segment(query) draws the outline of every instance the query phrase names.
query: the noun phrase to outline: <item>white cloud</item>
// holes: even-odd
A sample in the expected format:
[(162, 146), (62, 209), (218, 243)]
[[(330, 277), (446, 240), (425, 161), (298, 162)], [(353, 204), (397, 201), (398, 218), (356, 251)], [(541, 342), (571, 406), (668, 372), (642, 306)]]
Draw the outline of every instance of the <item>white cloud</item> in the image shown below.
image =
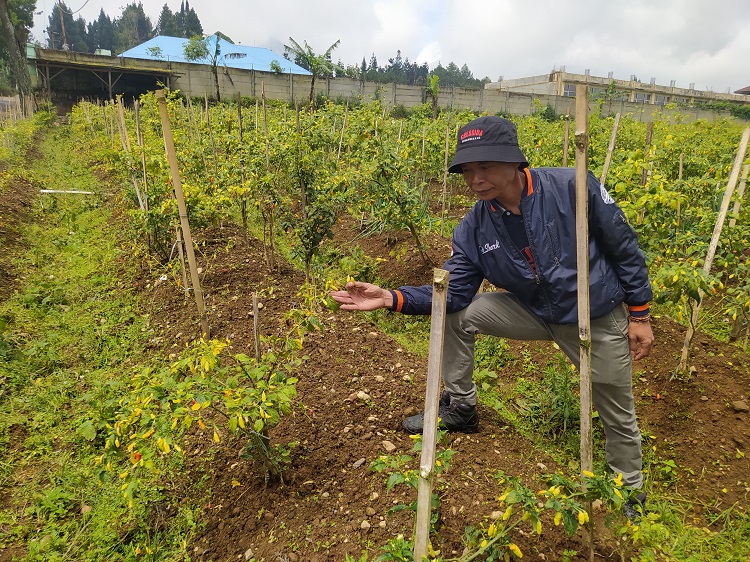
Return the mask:
[[(653, 76), (663, 85), (674, 79), (683, 87), (694, 81), (697, 88), (710, 87), (716, 91), (735, 90), (750, 84), (750, 2), (731, 0), (630, 0), (626, 3), (591, 0), (404, 0), (347, 0), (276, 0), (272, 2), (251, 2), (247, 0), (190, 0), (207, 33), (220, 30), (241, 44), (267, 47), (281, 53), (290, 36), (299, 42), (306, 41), (319, 53), (340, 38), (340, 47), (333, 54), (335, 60), (356, 65), (374, 53), (382, 66), (400, 50), (403, 58), (418, 62), (467, 65), (475, 77), (510, 78), (542, 74), (564, 65), (569, 71), (582, 73), (588, 67), (594, 75), (605, 76), (611, 70), (616, 78), (627, 79), (633, 73), (645, 82)], [(112, 1), (90, 0), (79, 14), (87, 21), (95, 20), (102, 6), (111, 17), (118, 16), (122, 8)], [(37, 9), (44, 13), (36, 17), (35, 38), (45, 40), (43, 31), (56, 0), (37, 0)], [(180, 0), (140, 0), (154, 24), (165, 1), (173, 11), (179, 9)], [(69, 0), (68, 5), (75, 10), (79, 6)]]

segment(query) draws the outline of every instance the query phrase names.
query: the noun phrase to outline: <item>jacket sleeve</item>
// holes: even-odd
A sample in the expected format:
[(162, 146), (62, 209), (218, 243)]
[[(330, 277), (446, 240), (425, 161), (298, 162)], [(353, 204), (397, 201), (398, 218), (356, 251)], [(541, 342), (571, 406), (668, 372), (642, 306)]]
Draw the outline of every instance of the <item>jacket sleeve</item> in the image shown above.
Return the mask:
[[(454, 232), (452, 240), (453, 251), (451, 257), (444, 263), (443, 268), (449, 272), (449, 282), (447, 300), (447, 312), (451, 313), (459, 311), (467, 307), (471, 302), (483, 280), (484, 276), (479, 269), (471, 259), (471, 247), (467, 245), (468, 234), (470, 230), (469, 221), (463, 220)], [(432, 285), (405, 286), (391, 291), (394, 305), (391, 310), (413, 315), (427, 315), (431, 313)]]
[(589, 233), (597, 242), (598, 246), (616, 271), (626, 295), (625, 302), (632, 310), (648, 311), (647, 303), (653, 298), (645, 256), (638, 243), (637, 234), (628, 223), (622, 211), (593, 173), (589, 172), (588, 183), (589, 207)]

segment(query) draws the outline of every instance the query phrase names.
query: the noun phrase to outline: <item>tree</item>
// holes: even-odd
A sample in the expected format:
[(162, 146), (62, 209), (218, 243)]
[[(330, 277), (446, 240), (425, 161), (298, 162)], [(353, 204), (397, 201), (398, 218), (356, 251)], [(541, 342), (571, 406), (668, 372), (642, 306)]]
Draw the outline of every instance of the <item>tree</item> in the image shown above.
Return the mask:
[(178, 37), (182, 36), (178, 22), (175, 16), (166, 3), (165, 3), (157, 21), (156, 30), (155, 30), (158, 35), (167, 36)]
[(184, 54), (187, 59), (194, 62), (202, 61), (210, 65), (215, 87), (216, 100), (221, 102), (218, 75), (218, 66), (223, 59), (233, 59), (246, 57), (246, 53), (234, 52), (226, 53), (222, 56), (221, 45), (221, 41), (223, 40), (230, 44), (234, 43), (228, 37), (217, 31), (214, 35), (203, 38), (199, 36), (193, 36), (188, 41), (183, 44)]
[(115, 50), (121, 52), (126, 50), (147, 40), (153, 36), (153, 27), (150, 20), (145, 13), (141, 2), (136, 3), (134, 2), (125, 6), (120, 17), (114, 21), (115, 33)]
[(89, 45), (92, 50), (101, 49), (105, 49), (110, 51), (114, 51), (114, 25), (110, 17), (101, 8), (98, 18), (93, 22), (88, 24), (87, 32)]
[(32, 88), (25, 57), (25, 44), (28, 37), (28, 31), (33, 23), (33, 11), (35, 7), (35, 0), (0, 0), (0, 47), (0, 60), (9, 64), (12, 77), (22, 95), (30, 95)]
[(331, 53), (340, 43), (340, 39), (334, 43), (322, 54), (315, 54), (311, 47), (304, 40), (304, 47), (300, 46), (294, 39), (290, 37), (291, 46), (285, 45), (284, 57), (293, 61), (297, 64), (310, 71), (312, 76), (309, 100), (312, 104), (314, 97), (314, 89), (316, 78), (331, 76), (337, 71), (344, 73), (344, 69), (331, 61)]
[(185, 5), (185, 10), (183, 20), (182, 37), (191, 37), (203, 34), (203, 28), (197, 15), (193, 8), (188, 6), (189, 4), (186, 0)]
[(72, 12), (64, 2), (60, 2), (53, 7), (49, 17), (47, 30), (49, 38), (50, 47), (81, 52), (90, 52), (85, 20), (81, 17), (75, 20), (73, 18)]

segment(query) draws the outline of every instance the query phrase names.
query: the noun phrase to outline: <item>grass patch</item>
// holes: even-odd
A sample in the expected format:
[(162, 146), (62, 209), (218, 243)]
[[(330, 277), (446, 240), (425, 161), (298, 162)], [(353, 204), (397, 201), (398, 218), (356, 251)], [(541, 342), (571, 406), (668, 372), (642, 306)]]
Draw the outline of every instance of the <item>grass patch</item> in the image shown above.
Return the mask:
[[(195, 526), (194, 512), (188, 501), (166, 508), (170, 499), (156, 480), (144, 487), (132, 509), (128, 509), (118, 481), (103, 477), (97, 460), (103, 447), (94, 428), (109, 405), (119, 399), (118, 393), (135, 365), (144, 360), (144, 344), (152, 335), (145, 316), (140, 315), (124, 266), (131, 252), (116, 236), (113, 220), (100, 195), (88, 196), (43, 195), (37, 202), (34, 223), (23, 232), (30, 249), (18, 266), (23, 284), (0, 308), (2, 327), (0, 379), (0, 487), (5, 500), (0, 505), (0, 547), (20, 549), (27, 560), (186, 560), (186, 541)], [(40, 146), (41, 157), (25, 174), (48, 188), (90, 190), (101, 194), (101, 183), (91, 175), (81, 155), (71, 152), (76, 145), (65, 127), (47, 131)], [(172, 466), (161, 481), (179, 468), (180, 459), (171, 459)], [(168, 513), (168, 524), (158, 523), (157, 513)]]

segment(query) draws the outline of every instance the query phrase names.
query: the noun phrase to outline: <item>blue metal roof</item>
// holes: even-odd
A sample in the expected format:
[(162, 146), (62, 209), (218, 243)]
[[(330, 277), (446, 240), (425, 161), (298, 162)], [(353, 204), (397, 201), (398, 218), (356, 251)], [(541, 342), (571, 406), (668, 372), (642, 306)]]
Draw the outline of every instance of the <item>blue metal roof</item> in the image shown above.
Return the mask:
[[(276, 61), (285, 73), (310, 75), (310, 72), (272, 51), (261, 47), (251, 47), (231, 43), (222, 38), (218, 38), (220, 50), (219, 65), (230, 68), (249, 69), (271, 72), (271, 61)], [(119, 56), (132, 58), (181, 62), (197, 64), (210, 64), (210, 60), (198, 61), (191, 61), (186, 58), (184, 52), (184, 46), (189, 39), (166, 36), (157, 36), (120, 54)], [(207, 38), (209, 52), (213, 53), (217, 35), (213, 35)]]

